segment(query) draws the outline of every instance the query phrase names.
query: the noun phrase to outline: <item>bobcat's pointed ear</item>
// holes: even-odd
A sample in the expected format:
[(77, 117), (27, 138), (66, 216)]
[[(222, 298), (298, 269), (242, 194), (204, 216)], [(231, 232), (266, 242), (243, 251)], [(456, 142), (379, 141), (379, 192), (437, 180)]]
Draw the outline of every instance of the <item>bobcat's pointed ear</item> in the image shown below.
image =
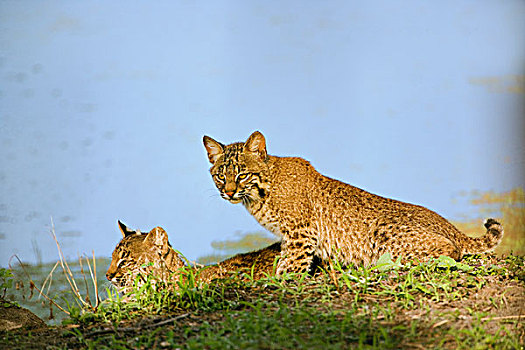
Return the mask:
[(224, 145), (207, 136), (203, 136), (203, 142), (208, 154), (208, 157), (211, 164), (214, 164), (220, 155), (222, 155), (224, 151)]
[(147, 235), (145, 239), (152, 243), (154, 245), (164, 254), (168, 252), (170, 247), (167, 234), (165, 230), (160, 227), (156, 227), (150, 231)]
[(255, 131), (255, 132), (251, 134), (246, 142), (245, 141), (244, 147), (247, 151), (259, 154), (260, 157), (265, 161), (267, 157), (266, 144), (263, 134), (258, 131)]
[(140, 234), (140, 231), (132, 230), (119, 220), (118, 221), (118, 225), (123, 237), (126, 237), (133, 234)]

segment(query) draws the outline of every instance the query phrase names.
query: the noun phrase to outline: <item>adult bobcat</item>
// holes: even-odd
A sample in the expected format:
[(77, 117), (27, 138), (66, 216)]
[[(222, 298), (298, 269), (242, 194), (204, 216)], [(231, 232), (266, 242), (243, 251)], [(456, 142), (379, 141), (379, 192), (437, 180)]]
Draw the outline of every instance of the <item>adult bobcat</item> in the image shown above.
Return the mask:
[(424, 207), (378, 196), (334, 179), (329, 178), (317, 172), (309, 162), (301, 158), (272, 156), (267, 154), (265, 137), (257, 130), (246, 141), (225, 145), (205, 135), (203, 141), (211, 164), (210, 173), (222, 197), (232, 203), (242, 203), (258, 222), (270, 231), (282, 236), (281, 257), (277, 266), (277, 276), (285, 272), (302, 272), (310, 269), (314, 255), (324, 260), (335, 259), (344, 264), (372, 264), (384, 253), (388, 252), (405, 260), (425, 260), (442, 255), (446, 255), (458, 260), (465, 254), (490, 251), (498, 245), (503, 235), (503, 228), (496, 220), (488, 219), (485, 224), (487, 231), (483, 237), (473, 238), (466, 236), (440, 215)]
[[(136, 230), (132, 230), (119, 221), (119, 228), (124, 236), (113, 251), (111, 263), (106, 274), (107, 279), (116, 286), (125, 290), (133, 286), (138, 277), (139, 286), (143, 283), (147, 275), (151, 274), (163, 282), (177, 281), (183, 272), (181, 268), (185, 266), (183, 259), (172, 247), (169, 242), (167, 233), (160, 227), (156, 227), (146, 234)], [(217, 264), (194, 270), (197, 281), (207, 283), (214, 279), (227, 277), (233, 273), (240, 273), (245, 272), (255, 279), (260, 279), (268, 275), (272, 275), (274, 271), (274, 262), (279, 257), (280, 249), (280, 243), (275, 243), (267, 247), (253, 252), (236, 255)]]

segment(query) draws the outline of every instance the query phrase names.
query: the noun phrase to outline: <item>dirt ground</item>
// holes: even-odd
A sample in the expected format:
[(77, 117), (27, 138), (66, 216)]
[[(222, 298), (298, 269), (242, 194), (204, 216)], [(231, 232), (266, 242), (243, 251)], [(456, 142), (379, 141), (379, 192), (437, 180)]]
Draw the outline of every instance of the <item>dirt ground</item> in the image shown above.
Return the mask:
[[(472, 324), (482, 324), (485, 331), (491, 334), (503, 334), (502, 329), (518, 338), (521, 345), (525, 344), (525, 283), (522, 270), (520, 276), (512, 275), (508, 276), (496, 275), (483, 276), (482, 287), (459, 283), (455, 291), (462, 295), (462, 299), (454, 300), (444, 298), (437, 300), (423, 296), (414, 300), (416, 307), (405, 308), (390, 296), (371, 293), (360, 293), (361, 302), (356, 317), (368, 318), (371, 306), (388, 309), (392, 312), (392, 317), (375, 316), (377, 326), (394, 328), (399, 325), (410, 325), (417, 319), (418, 342), (412, 338), (400, 342), (401, 348), (414, 349), (423, 349), (439, 340), (442, 348), (454, 348), (455, 340), (450, 330), (466, 330), (474, 332)], [(53, 349), (58, 348), (83, 349), (99, 340), (103, 344), (108, 339), (133, 339), (142, 334), (155, 330), (156, 337), (150, 348), (168, 348), (169, 344), (165, 340), (166, 334), (183, 346), (189, 334), (197, 332), (203, 324), (217, 325), (225, 321), (226, 314), (224, 310), (206, 312), (199, 310), (183, 310), (179, 309), (167, 314), (132, 319), (115, 324), (89, 322), (55, 327), (50, 327), (32, 324), (31, 329), (18, 329), (0, 332), (0, 349)], [(317, 290), (316, 283), (328, 283), (326, 276), (319, 276), (314, 278), (305, 286), (306, 292), (296, 294), (284, 292), (275, 287), (266, 285), (251, 286), (231, 291), (231, 297), (243, 301), (244, 306), (264, 299), (269, 308), (275, 307), (277, 301), (292, 308), (304, 302), (310, 305), (319, 305), (320, 310), (340, 311), (342, 316), (349, 308), (355, 307), (356, 292), (349, 289), (332, 291), (330, 300), (326, 302), (327, 294)], [(479, 312), (485, 315), (480, 319), (474, 319)], [(136, 348), (132, 344), (128, 348)]]

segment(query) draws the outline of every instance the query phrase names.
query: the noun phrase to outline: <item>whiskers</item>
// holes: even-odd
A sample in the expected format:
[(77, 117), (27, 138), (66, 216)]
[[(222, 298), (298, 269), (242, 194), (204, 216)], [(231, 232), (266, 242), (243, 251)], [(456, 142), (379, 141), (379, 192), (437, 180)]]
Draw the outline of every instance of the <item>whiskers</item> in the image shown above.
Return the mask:
[(244, 188), (240, 189), (231, 197), (226, 194), (226, 193), (216, 189), (208, 189), (207, 192), (214, 191), (209, 196), (209, 198), (214, 198), (219, 197), (230, 202), (237, 203), (241, 203), (245, 206), (250, 206), (255, 202), (261, 199), (257, 192), (257, 188), (251, 187), (249, 188)]
[(109, 293), (114, 292), (119, 293), (123, 287), (114, 283), (111, 281), (105, 281), (107, 282), (103, 282), (102, 285), (104, 288), (104, 289), (109, 291)]
[(252, 205), (252, 204), (260, 199), (260, 198), (256, 193), (255, 195), (252, 191), (248, 191), (244, 190), (243, 192), (242, 190), (242, 196), (240, 196), (240, 197), (242, 201), (243, 205), (248, 206)]

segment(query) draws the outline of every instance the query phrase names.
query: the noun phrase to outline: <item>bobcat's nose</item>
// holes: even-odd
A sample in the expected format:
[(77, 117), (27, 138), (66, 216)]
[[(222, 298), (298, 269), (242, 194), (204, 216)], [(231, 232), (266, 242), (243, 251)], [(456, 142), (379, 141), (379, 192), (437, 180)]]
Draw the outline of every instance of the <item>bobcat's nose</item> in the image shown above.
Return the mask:
[(115, 274), (108, 272), (106, 273), (106, 277), (110, 282), (111, 280), (115, 275)]
[(229, 192), (225, 192), (225, 193), (228, 197), (232, 198), (235, 192), (233, 191), (227, 191)]

